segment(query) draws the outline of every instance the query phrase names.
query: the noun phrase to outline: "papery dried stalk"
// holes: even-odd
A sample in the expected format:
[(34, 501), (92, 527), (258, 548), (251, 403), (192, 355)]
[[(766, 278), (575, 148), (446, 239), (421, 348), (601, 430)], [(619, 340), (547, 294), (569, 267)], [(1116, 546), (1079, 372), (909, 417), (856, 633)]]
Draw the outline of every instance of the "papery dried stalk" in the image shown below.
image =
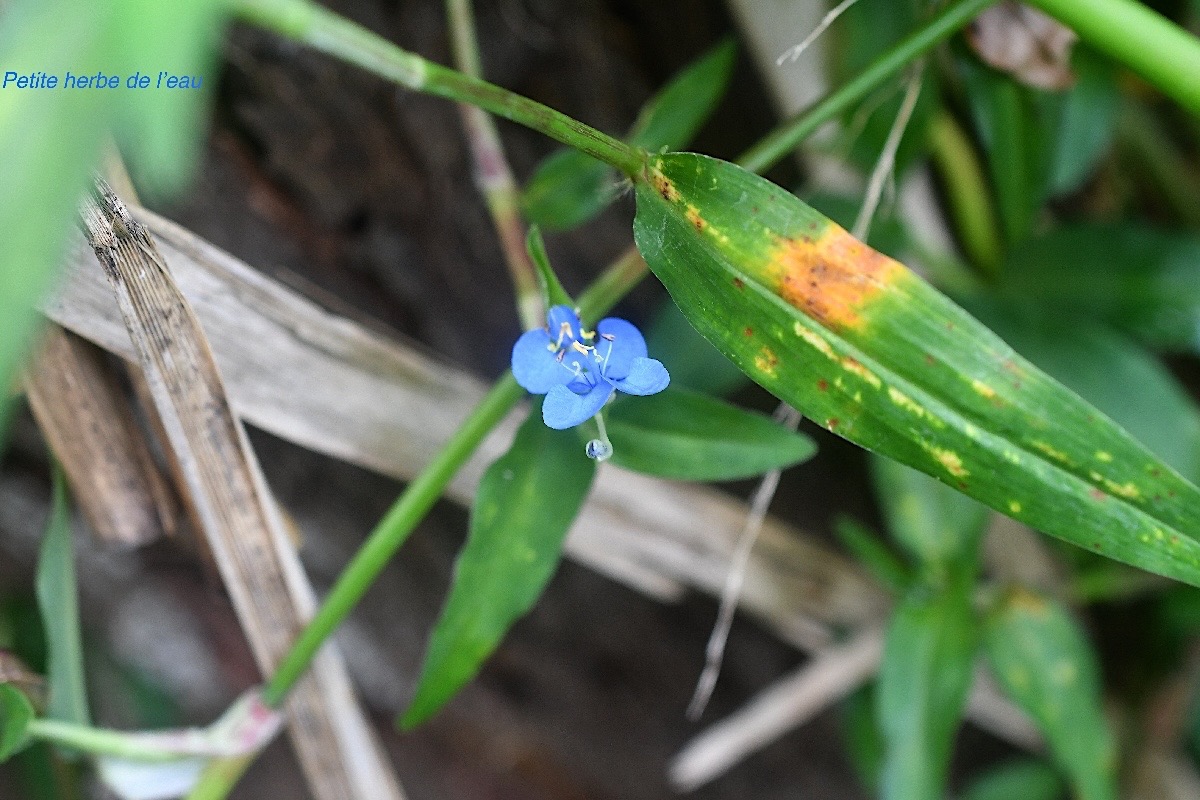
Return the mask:
[(96, 536), (105, 543), (124, 546), (140, 546), (174, 531), (180, 513), (178, 502), (150, 452), (126, 396), (103, 351), (77, 335), (52, 325), (43, 334), (37, 357), (23, 379), (30, 407), (51, 449), (64, 468), (77, 505)]
[[(271, 500), (241, 425), (231, 412), (222, 379), (200, 325), (149, 234), (102, 181), (97, 181), (96, 194), (84, 202), (81, 211), (87, 236), (107, 276), (178, 465), (200, 530), (210, 546), (261, 671), (268, 674), (283, 656), (313, 609), (315, 598)], [(402, 798), (400, 788), (351, 690), (342, 663), (333, 648), (327, 648), (287, 701), (288, 729), (313, 795), (321, 800)]]

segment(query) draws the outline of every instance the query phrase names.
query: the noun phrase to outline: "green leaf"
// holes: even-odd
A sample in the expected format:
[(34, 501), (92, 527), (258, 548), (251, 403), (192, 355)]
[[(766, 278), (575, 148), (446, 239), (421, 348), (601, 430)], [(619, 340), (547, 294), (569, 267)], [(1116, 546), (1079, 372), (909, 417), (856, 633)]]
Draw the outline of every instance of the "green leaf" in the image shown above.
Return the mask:
[(536, 269), (540, 287), (547, 309), (556, 305), (566, 305), (573, 308), (575, 303), (562, 286), (550, 263), (539, 227), (535, 225), (530, 227), (527, 235), (526, 244), (527, 251)]
[(805, 461), (816, 453), (816, 446), (808, 437), (781, 426), (765, 415), (745, 410), (706, 395), (672, 387), (656, 395), (623, 399), (612, 406), (607, 416), (607, 431), (613, 447), (612, 463), (637, 472), (680, 480), (719, 481), (750, 477)]
[(1036, 91), (1019, 83), (1009, 75), (980, 64), (974, 57), (961, 59), (967, 98), (978, 134), (984, 145), (999, 214), (1007, 240), (1012, 244), (1028, 237), (1035, 218), (1047, 198), (1054, 160), (1058, 152), (1057, 132), (1064, 112), (1065, 95)]
[(1055, 601), (1017, 589), (1004, 598), (990, 614), (985, 629), (985, 650), (993, 671), (1012, 699), (1032, 716), (1044, 734), (1054, 758), (1069, 777), (1080, 800), (1109, 800), (1116, 797), (1116, 765), (1114, 739), (1102, 712), (1099, 670), (1096, 658), (1082, 631), (1064, 608)]
[(914, 587), (896, 609), (889, 627), (879, 676), (877, 715), (887, 745), (881, 780), (883, 800), (926, 800), (943, 796), (953, 742), (972, 677), (975, 643), (974, 622), (969, 595), (974, 582), (961, 577), (943, 587), (920, 584)]
[(710, 116), (725, 93), (735, 65), (737, 49), (734, 41), (727, 38), (682, 70), (644, 106), (630, 134), (630, 143), (651, 151), (676, 150), (687, 145)]
[(742, 372), (695, 330), (673, 302), (666, 300), (654, 317), (646, 337), (649, 350), (668, 368), (672, 386), (697, 390), (716, 396), (725, 396), (747, 385), (749, 380)]
[(1050, 307), (1108, 321), (1135, 334), (1149, 344), (1171, 350), (1200, 353), (1200, 236), (1129, 224), (1104, 226), (1096, 225), (1067, 226), (1028, 242), (1010, 253), (1000, 291), (1014, 301), (1039, 302)]
[(972, 557), (989, 515), (986, 507), (924, 474), (890, 459), (877, 456), (871, 460), (875, 483), (890, 533), (921, 563), (927, 565), (946, 565)]
[(469, 537), (457, 561), (451, 591), (430, 640), (415, 697), (403, 718), (402, 726), (409, 729), (429, 718), (476, 674), (512, 624), (533, 606), (557, 568), (565, 535), (580, 510), (595, 474), (595, 463), (586, 457), (575, 432), (549, 430), (535, 409), (519, 430), (510, 450), (489, 467), (481, 482), (471, 514)]
[[(631, 144), (653, 151), (681, 148), (688, 143), (711, 114), (726, 90), (735, 63), (736, 47), (732, 40), (727, 40), (710, 50), (679, 73), (644, 106), (628, 137)], [(601, 162), (576, 150), (556, 151), (541, 164), (525, 187), (522, 197), (522, 207), (528, 219), (551, 230), (567, 230), (578, 226), (600, 213), (621, 193), (621, 183), (616, 172)]]
[[(139, 174), (153, 186), (175, 185), (187, 173), (203, 131), (200, 120), (205, 92), (125, 89), (124, 82), (135, 69), (195, 71), (216, 56), (212, 43), (224, 4), (214, 1), (175, 4), (133, 0), (98, 3), (87, 0), (15, 0), (7, 5), (0, 33), (0, 65), (22, 76), (41, 72), (58, 80), (56, 88), (3, 90), (0, 95), (0, 227), (6, 234), (0, 261), (0, 407), (0, 434), (4, 429), (8, 390), (34, 330), (34, 304), (50, 287), (79, 198), (107, 130), (116, 127), (143, 167)], [(68, 71), (73, 75), (117, 77), (122, 85), (116, 89), (66, 89), (64, 83)], [(215, 82), (210, 68), (206, 81)]]
[(563, 149), (553, 153), (539, 166), (522, 193), (522, 210), (530, 221), (551, 230), (570, 230), (595, 217), (612, 203), (620, 193), (620, 180), (616, 172), (607, 165), (577, 150)]
[(51, 511), (41, 549), (36, 578), (36, 591), (47, 642), (47, 677), (49, 698), (46, 716), (50, 719), (85, 725), (90, 724), (85, 682), (72, 533), (67, 497), (66, 483), (61, 468), (55, 468)]
[(653, 159), (637, 192), (636, 242), (643, 256), (696, 329), (759, 384), (839, 436), (925, 472), (989, 506), (1059, 538), (1154, 572), (1200, 585), (1200, 491), (1104, 415), (1022, 358), (988, 329), (897, 262), (870, 249), (778, 187), (731, 164), (693, 154), (669, 154)]
[(1022, 759), (1003, 764), (994, 768), (974, 781), (962, 795), (962, 800), (1060, 800), (1063, 796), (1063, 784), (1055, 770), (1043, 762), (1032, 759)]
[(30, 702), (23, 693), (13, 686), (0, 683), (0, 763), (5, 762), (28, 743), (27, 728), (34, 718), (34, 710)]
[(876, 697), (876, 686), (873, 682), (864, 685), (841, 702), (841, 729), (847, 754), (862, 783), (873, 792), (877, 790), (884, 761), (886, 746), (875, 717)]
[(850, 517), (840, 517), (835, 520), (833, 530), (838, 539), (856, 560), (865, 567), (880, 584), (895, 592), (899, 592), (907, 588), (912, 582), (910, 571), (875, 532)]
[(1116, 73), (1111, 63), (1086, 46), (1078, 44), (1073, 48), (1072, 65), (1077, 77), (1076, 83), (1065, 96), (1057, 134), (1052, 140), (1055, 149), (1048, 188), (1052, 194), (1061, 194), (1076, 190), (1095, 170), (1099, 161), (1109, 151), (1114, 135), (1120, 96), (1116, 84)]
[(1123, 336), (1099, 323), (1071, 318), (1060, 309), (1025, 309), (1025, 314), (982, 304), (972, 306), (981, 319), (1039, 367), (1100, 409), (1181, 474), (1193, 479), (1200, 478), (1200, 408), (1160, 360)]

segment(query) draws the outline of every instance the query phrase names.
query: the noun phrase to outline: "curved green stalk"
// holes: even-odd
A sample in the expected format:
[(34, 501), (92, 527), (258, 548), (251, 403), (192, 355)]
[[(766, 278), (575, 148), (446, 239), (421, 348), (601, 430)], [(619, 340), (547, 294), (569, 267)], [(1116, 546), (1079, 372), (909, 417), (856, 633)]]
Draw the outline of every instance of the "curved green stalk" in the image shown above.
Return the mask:
[(446, 445), (400, 496), (347, 566), (309, 623), (264, 688), (263, 699), (269, 706), (279, 707), (296, 681), (302, 676), (325, 641), (345, 618), (369, 588), (392, 556), (440, 497), (444, 488), (487, 435), (526, 394), (509, 372), (492, 388)]
[(1193, 113), (1200, 113), (1200, 39), (1136, 0), (1027, 0), (1030, 4), (1039, 8), (1075, 30), (1081, 38), (1130, 67)]
[(553, 109), (498, 86), (437, 64), (400, 48), (373, 32), (324, 8), (310, 0), (232, 0), (232, 10), (246, 20), (358, 66), (413, 90), (469, 104), (528, 127), (597, 158), (632, 178), (640, 175), (645, 161), (644, 152)]
[(109, 756), (149, 762), (178, 760), (187, 756), (147, 742), (145, 736), (136, 734), (47, 719), (37, 719), (30, 722), (27, 731), (31, 738), (95, 755)]

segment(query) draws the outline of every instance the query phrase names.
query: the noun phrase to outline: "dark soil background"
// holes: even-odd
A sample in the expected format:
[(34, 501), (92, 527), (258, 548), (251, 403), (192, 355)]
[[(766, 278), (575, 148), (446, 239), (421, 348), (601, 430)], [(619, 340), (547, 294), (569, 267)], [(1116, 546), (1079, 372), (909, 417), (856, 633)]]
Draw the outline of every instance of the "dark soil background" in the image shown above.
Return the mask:
[[(179, 199), (151, 204), (196, 233), (342, 312), (418, 340), (450, 362), (489, 378), (501, 373), (518, 330), (510, 288), (486, 210), (472, 182), (469, 156), (454, 105), (395, 89), (372, 76), (252, 30), (238, 28), (230, 35), (206, 151), (194, 185)], [(443, 503), (431, 515), (370, 595), (342, 641), (367, 704), (375, 714), (409, 798), (637, 799), (671, 796), (665, 777), (666, 762), (698, 729), (683, 718), (716, 609), (710, 598), (693, 597), (675, 607), (664, 607), (571, 563), (565, 563), (538, 608), (515, 628), (480, 678), (431, 723), (411, 734), (396, 734), (391, 721), (410, 695), (427, 633), (439, 607), (466, 524), (466, 511)], [(483, 0), (477, 10), (487, 77), (611, 132), (625, 131), (654, 87), (734, 28), (722, 3), (697, 0), (645, 3), (616, 0)], [(97, 664), (122, 661), (111, 650), (138, 650), (127, 638), (160, 626), (193, 628), (216, 665), (184, 701), (173, 699), (174, 720), (206, 720), (258, 677), (217, 580), (183, 543), (160, 543), (135, 554), (81, 553), (86, 621)], [(399, 485), (257, 433), (252, 437), (271, 484), (304, 530), (306, 561), (318, 589), (326, 587), (397, 493)], [(843, 751), (837, 714), (832, 712), (778, 742), (693, 796), (700, 798), (865, 798)], [(835, 511), (872, 515), (857, 450), (821, 435), (822, 457), (787, 476), (774, 508), (812, 530), (824, 530)], [(705, 722), (719, 719), (803, 659), (747, 620), (738, 621), (729, 645), (726, 667)], [(442, 3), (339, 0), (329, 6), (437, 62), (449, 63)], [(579, 290), (630, 242), (631, 204), (626, 200), (578, 233), (550, 237), (549, 251), (569, 290)], [(732, 90), (694, 149), (732, 158), (775, 123), (753, 69), (743, 56)], [(26, 418), (0, 471), (0, 489), (37, 501), (46, 496), (46, 459)], [(274, 744), (233, 796), (304, 798), (305, 790), (287, 744)], [(522, 179), (555, 147), (551, 141), (504, 123), (501, 130), (515, 172)], [(30, 585), (32, 544), (0, 565), (0, 588), (17, 597)], [(161, 662), (149, 680), (165, 691), (185, 684), (187, 654), (158, 652), (147, 650)], [(33, 512), (0, 514), (0, 541), (37, 532), (45, 506), (34, 502)], [(649, 280), (622, 305), (622, 315), (644, 322), (666, 296)], [(123, 628), (108, 615), (138, 591), (151, 593)], [(120, 725), (126, 712), (98, 687), (101, 721)], [(749, 392), (742, 400), (770, 408), (770, 399)], [(0, 797), (21, 797), (0, 775)], [(787, 184), (799, 177), (785, 171), (774, 176)]]

